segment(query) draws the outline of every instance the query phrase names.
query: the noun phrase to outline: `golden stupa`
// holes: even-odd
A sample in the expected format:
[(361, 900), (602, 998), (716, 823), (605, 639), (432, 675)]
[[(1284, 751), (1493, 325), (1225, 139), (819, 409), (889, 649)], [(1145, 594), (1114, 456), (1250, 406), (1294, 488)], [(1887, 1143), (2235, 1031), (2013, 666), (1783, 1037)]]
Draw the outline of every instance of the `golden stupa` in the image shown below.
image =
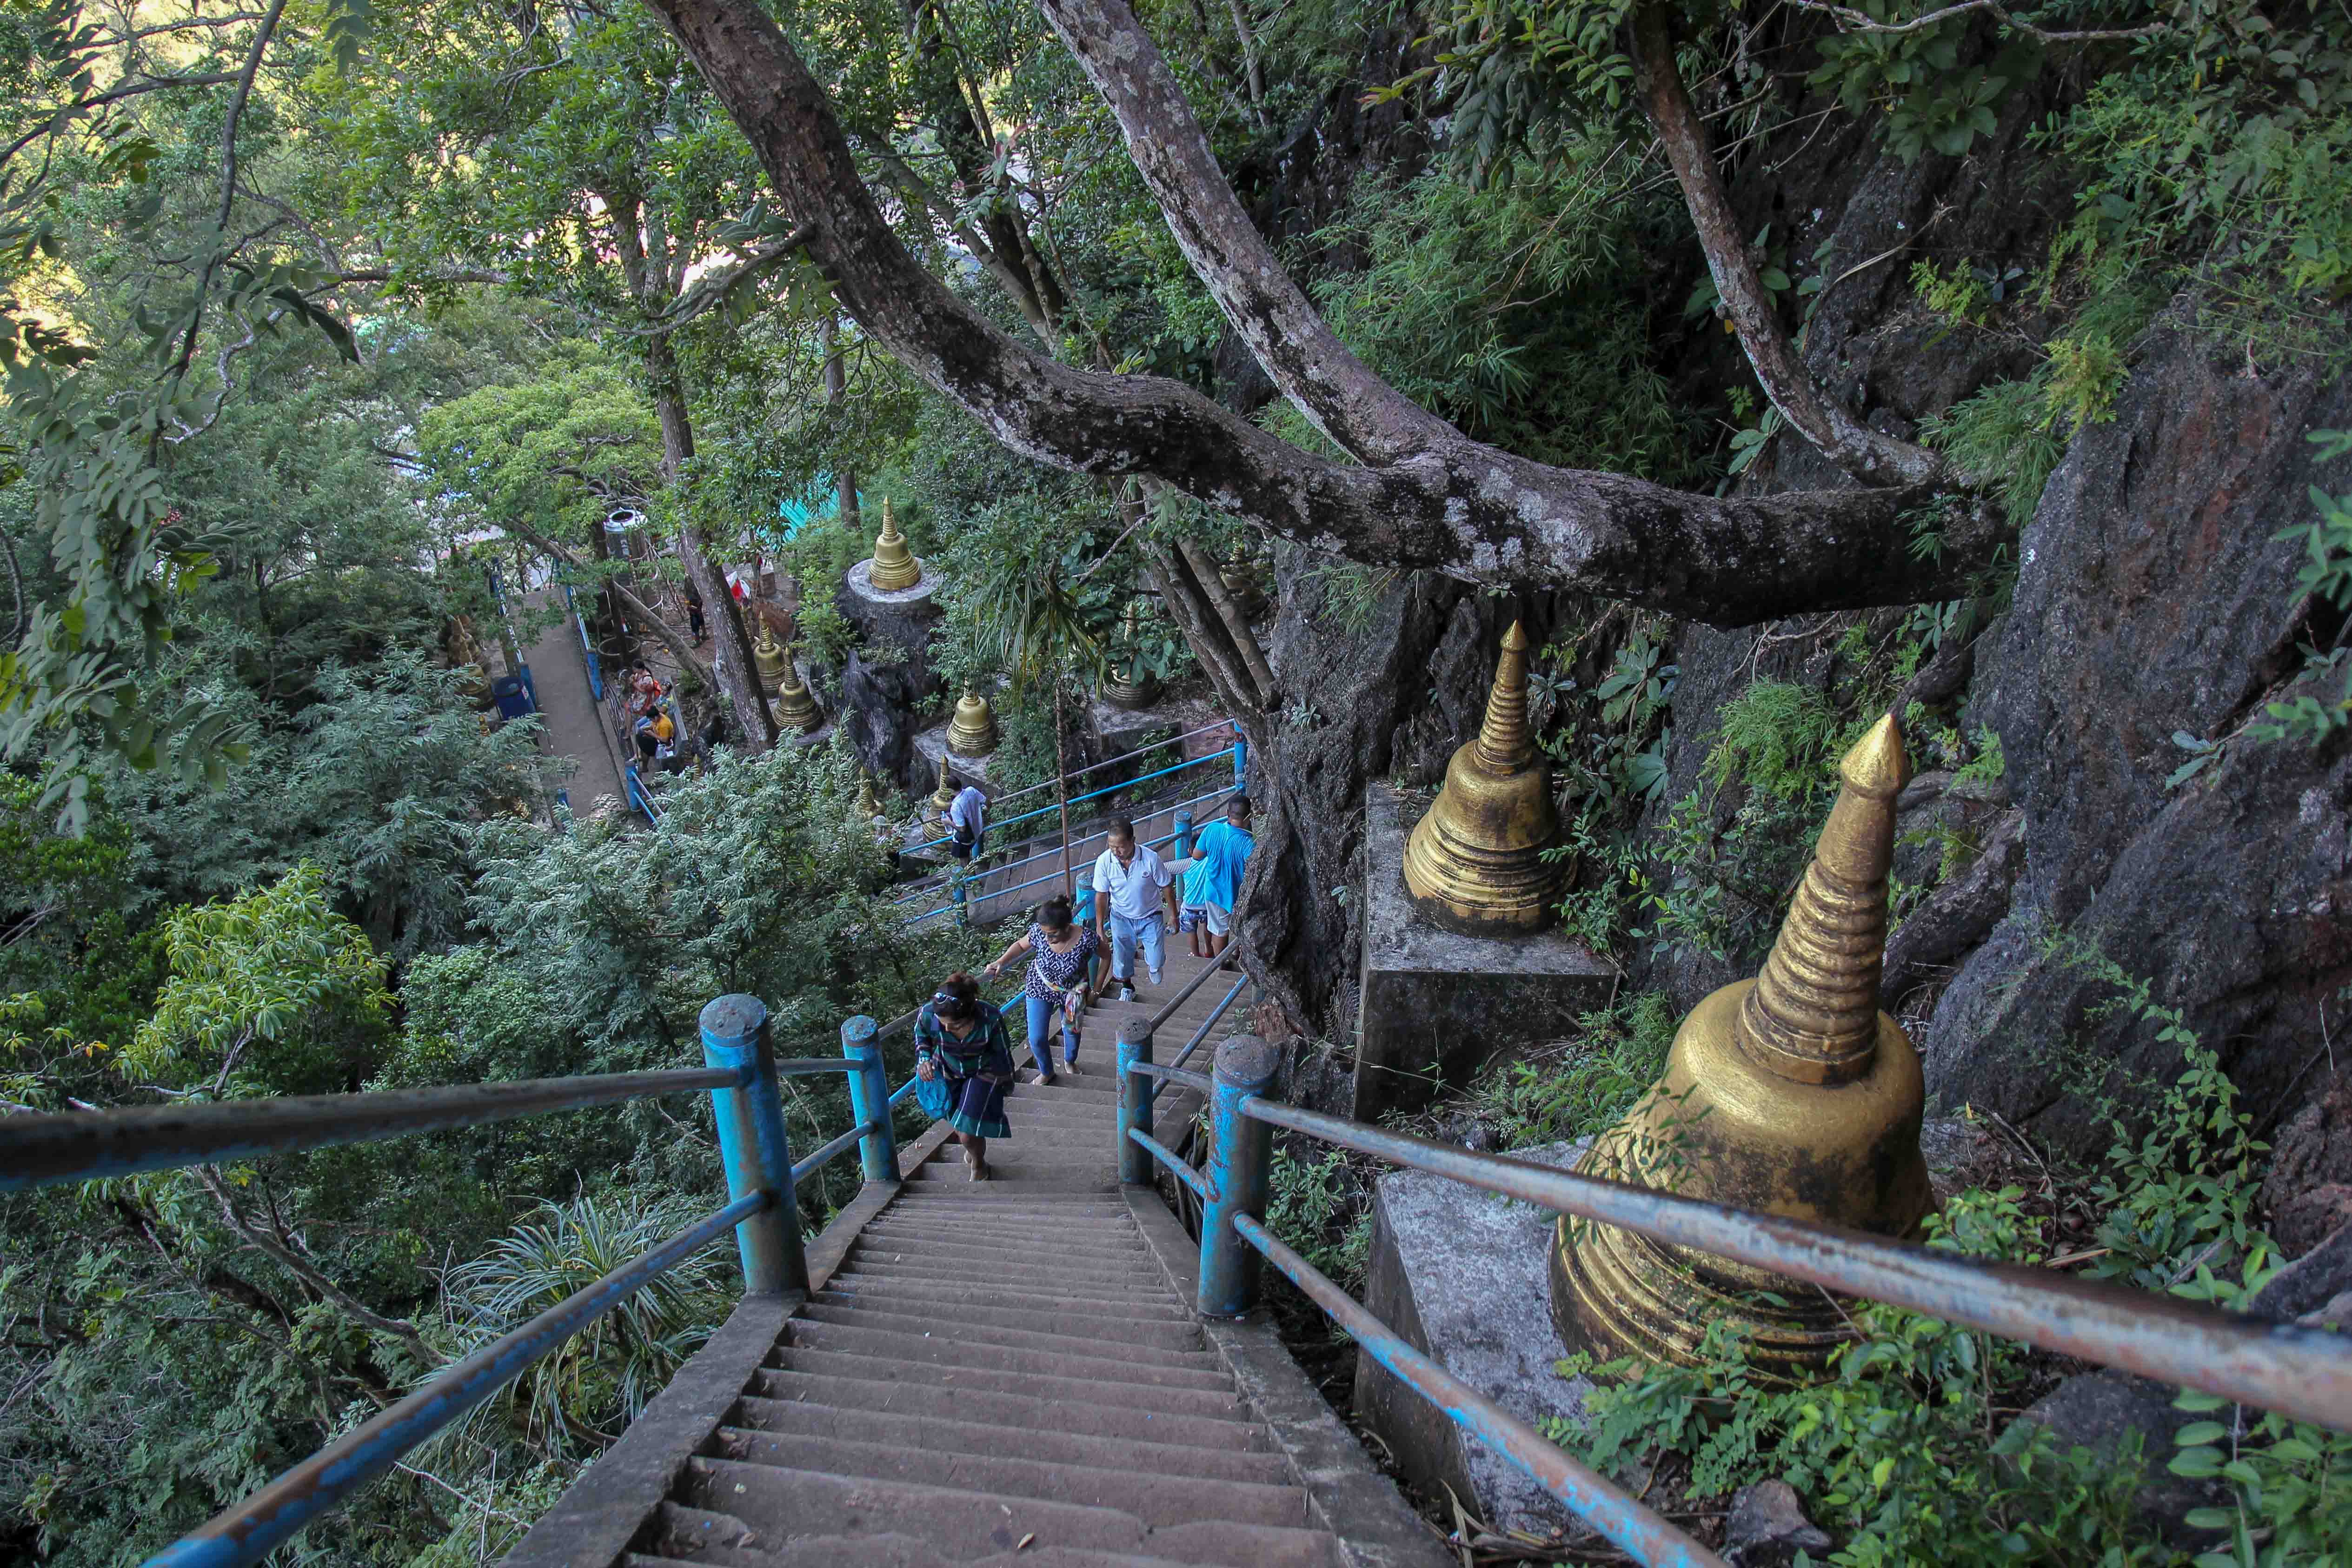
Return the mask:
[(922, 573), (921, 562), (911, 554), (904, 536), (898, 531), (889, 499), (884, 498), (882, 531), (876, 540), (869, 581), (877, 592), (896, 592), (913, 587), (919, 582)]
[(958, 793), (950, 770), (950, 762), (947, 755), (942, 754), (940, 762), (938, 789), (929, 802), (937, 819), (945, 822)]
[(822, 710), (799, 674), (795, 661), (785, 652), (778, 684), (772, 692), (772, 712), (780, 730), (791, 729), (806, 734), (820, 727), (824, 720)]
[(861, 772), (855, 810), (857, 816), (864, 819), (878, 819), (883, 814), (877, 795), (875, 782)]
[(1423, 916), (1444, 929), (1473, 935), (1514, 934), (1538, 931), (1553, 921), (1565, 868), (1540, 854), (1558, 836), (1559, 824), (1548, 765), (1533, 744), (1527, 725), (1528, 639), (1516, 621), (1503, 640), (1496, 673), (1479, 735), (1454, 752), (1442, 791), (1408, 838), (1402, 872), (1412, 904)]
[(1155, 683), (1142, 671), (1139, 646), (1140, 626), (1139, 604), (1130, 599), (1122, 619), (1122, 640), (1130, 654), (1124, 666), (1115, 659), (1102, 681), (1101, 691), (1104, 700), (1121, 710), (1133, 710), (1146, 707), (1155, 693)]
[(957, 704), (946, 734), (947, 750), (954, 755), (973, 758), (984, 757), (993, 751), (1000, 742), (992, 706), (980, 693), (968, 685)]
[(785, 676), (791, 667), (791, 661), (784, 648), (776, 639), (772, 626), (762, 620), (752, 650), (755, 667), (761, 689), (770, 698), (777, 697)]
[[(1878, 1007), (1897, 796), (1909, 774), (1900, 728), (1888, 714), (1841, 762), (1842, 790), (1761, 975), (1715, 991), (1682, 1022), (1662, 1078), (1624, 1121), (1595, 1140), (1579, 1170), (1742, 1208), (1895, 1237), (1912, 1234), (1933, 1202), (1918, 1142), (1925, 1095), (1918, 1056), (1902, 1027)], [(1767, 1271), (1664, 1244), (1622, 1229), (1563, 1216), (1557, 1229), (1551, 1264), (1552, 1314), (1564, 1340), (1606, 1359), (1624, 1353), (1691, 1365), (1711, 1321), (1731, 1318), (1749, 1337), (1751, 1364), (1769, 1375), (1793, 1381), (1819, 1373), (1834, 1346), (1852, 1335), (1844, 1311), (1819, 1289)]]

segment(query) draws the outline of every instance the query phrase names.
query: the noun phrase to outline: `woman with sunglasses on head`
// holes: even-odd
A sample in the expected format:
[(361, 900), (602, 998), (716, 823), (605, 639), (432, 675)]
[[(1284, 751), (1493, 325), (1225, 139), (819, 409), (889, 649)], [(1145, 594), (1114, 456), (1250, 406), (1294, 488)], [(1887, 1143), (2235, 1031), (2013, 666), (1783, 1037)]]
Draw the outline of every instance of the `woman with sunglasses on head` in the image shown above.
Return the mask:
[(1023, 982), (1029, 1044), (1042, 1085), (1056, 1083), (1049, 1036), (1058, 1015), (1063, 1042), (1062, 1058), (1065, 1070), (1074, 1071), (1080, 1040), (1079, 1021), (1091, 996), (1091, 966), (1100, 949), (1094, 931), (1074, 922), (1069, 900), (1056, 896), (1042, 904), (1035, 923), (982, 972), (990, 980), (997, 979), (1006, 966), (1024, 954), (1031, 955)]
[(941, 983), (930, 1002), (919, 1010), (913, 1031), (918, 1054), (917, 1075), (924, 1083), (944, 1083), (946, 1110), (940, 1113), (962, 1146), (971, 1181), (990, 1180), (985, 1141), (1011, 1135), (1003, 1111), (1006, 1087), (1013, 1079), (1014, 1067), (1010, 1040), (999, 1009), (981, 997), (979, 983), (968, 973), (957, 971)]

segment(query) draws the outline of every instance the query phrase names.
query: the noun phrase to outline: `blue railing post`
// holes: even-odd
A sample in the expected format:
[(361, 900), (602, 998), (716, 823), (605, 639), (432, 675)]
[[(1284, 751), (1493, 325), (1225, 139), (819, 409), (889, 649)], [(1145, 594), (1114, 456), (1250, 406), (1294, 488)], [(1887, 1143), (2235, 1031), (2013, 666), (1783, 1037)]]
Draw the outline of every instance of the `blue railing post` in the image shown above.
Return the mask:
[(1087, 870), (1080, 870), (1077, 875), (1078, 885), (1075, 891), (1074, 921), (1082, 927), (1090, 925), (1093, 920), (1095, 894), (1091, 876)]
[(853, 1115), (858, 1123), (868, 1129), (860, 1144), (864, 1178), (870, 1182), (898, 1182), (899, 1174), (887, 1086), (875, 1018), (860, 1014), (845, 1022), (841, 1028), (843, 1056), (857, 1065), (848, 1076)]
[(1116, 1042), (1116, 1062), (1119, 1086), (1117, 1121), (1118, 1167), (1121, 1183), (1144, 1185), (1153, 1182), (1153, 1163), (1150, 1153), (1129, 1136), (1131, 1130), (1150, 1136), (1153, 1131), (1153, 1103), (1155, 1084), (1149, 1075), (1132, 1070), (1135, 1063), (1152, 1061), (1153, 1034), (1149, 1019), (1132, 1016), (1120, 1025)]
[(1173, 817), (1173, 836), (1171, 858), (1186, 858), (1192, 854), (1191, 842), (1193, 826), (1193, 819), (1189, 809), (1176, 812)]
[(1233, 746), (1234, 786), (1237, 793), (1246, 793), (1247, 752), (1247, 743), (1245, 739), (1237, 733)]
[(1263, 1219), (1268, 1193), (1271, 1131), (1267, 1124), (1242, 1115), (1242, 1101), (1268, 1089), (1280, 1061), (1277, 1047), (1246, 1034), (1228, 1038), (1216, 1049), (1211, 1099), (1211, 1155), (1207, 1176), (1209, 1193), (1202, 1221), (1197, 1310), (1204, 1317), (1233, 1318), (1246, 1312), (1255, 1302), (1258, 1256), (1237, 1233), (1232, 1222), (1236, 1212)]
[(761, 1191), (772, 1198), (769, 1206), (738, 1225), (737, 1232), (747, 1294), (807, 1290), (808, 1277), (799, 1225), (792, 1165), (765, 1006), (757, 997), (733, 993), (707, 1004), (699, 1017), (706, 1064), (744, 1073), (741, 1088), (712, 1089), (717, 1130), (731, 1199)]
[(970, 921), (968, 896), (969, 879), (959, 879), (952, 885), (951, 899), (958, 926), (969, 926)]

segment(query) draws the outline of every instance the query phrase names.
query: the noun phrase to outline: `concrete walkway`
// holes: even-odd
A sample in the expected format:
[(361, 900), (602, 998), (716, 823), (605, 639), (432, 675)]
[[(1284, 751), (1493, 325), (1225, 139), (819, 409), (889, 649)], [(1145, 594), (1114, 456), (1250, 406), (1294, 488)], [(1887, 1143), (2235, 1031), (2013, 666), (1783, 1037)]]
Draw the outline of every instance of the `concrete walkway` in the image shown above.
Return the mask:
[[(583, 818), (593, 814), (600, 797), (624, 798), (625, 789), (618, 757), (618, 745), (592, 694), (577, 623), (568, 614), (524, 650), (540, 709), (542, 752), (576, 763), (578, 771), (556, 786), (564, 791), (573, 815)], [(535, 612), (549, 606), (563, 610), (562, 589), (551, 586), (530, 594), (525, 600)]]

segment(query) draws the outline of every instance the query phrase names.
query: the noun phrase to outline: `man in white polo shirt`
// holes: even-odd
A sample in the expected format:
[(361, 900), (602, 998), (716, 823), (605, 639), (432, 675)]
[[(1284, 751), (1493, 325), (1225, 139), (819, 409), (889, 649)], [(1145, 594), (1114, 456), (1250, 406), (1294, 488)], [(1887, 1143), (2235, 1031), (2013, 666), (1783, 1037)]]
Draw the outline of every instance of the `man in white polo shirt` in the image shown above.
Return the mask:
[(1112, 982), (1132, 1000), (1135, 956), (1140, 945), (1152, 985), (1160, 984), (1163, 958), (1162, 905), (1172, 926), (1175, 910), (1172, 873), (1150, 847), (1138, 843), (1132, 823), (1122, 818), (1109, 825), (1107, 848), (1095, 863), (1092, 881), (1098, 941), (1108, 914), (1112, 956)]

